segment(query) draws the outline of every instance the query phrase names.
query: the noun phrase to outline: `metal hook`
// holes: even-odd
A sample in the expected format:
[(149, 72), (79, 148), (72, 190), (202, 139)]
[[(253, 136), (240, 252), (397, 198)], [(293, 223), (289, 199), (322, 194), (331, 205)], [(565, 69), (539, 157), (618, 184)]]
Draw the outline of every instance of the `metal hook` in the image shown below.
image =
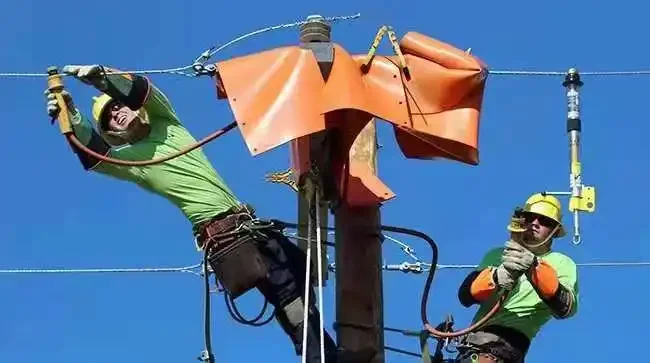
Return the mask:
[(575, 245), (579, 245), (581, 242), (581, 235), (579, 233), (575, 233), (573, 237), (572, 243)]

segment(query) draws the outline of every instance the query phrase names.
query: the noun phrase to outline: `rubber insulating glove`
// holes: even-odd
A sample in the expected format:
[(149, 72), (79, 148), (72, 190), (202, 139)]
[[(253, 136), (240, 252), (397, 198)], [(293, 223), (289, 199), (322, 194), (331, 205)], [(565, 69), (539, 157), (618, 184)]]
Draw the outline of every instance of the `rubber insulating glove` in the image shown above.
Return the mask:
[(505, 268), (504, 264), (500, 264), (497, 268), (495, 272), (495, 279), (497, 284), (500, 288), (508, 290), (512, 290), (515, 285), (517, 280), (511, 271)]
[(510, 271), (517, 279), (523, 274), (530, 270), (532, 266), (537, 263), (535, 254), (518, 243), (511, 241), (507, 241), (502, 256), (502, 263), (506, 269)]
[[(60, 111), (60, 106), (56, 98), (56, 95), (48, 90), (47, 89), (44, 93), (46, 97), (47, 101), (47, 112), (50, 117), (56, 118)], [(69, 110), (71, 115), (75, 115), (77, 112), (71, 96), (69, 92), (63, 90), (61, 93), (62, 97), (67, 106)]]
[(105, 90), (107, 87), (107, 82), (104, 69), (101, 65), (67, 65), (62, 68), (62, 72), (69, 75), (73, 76), (83, 82), (87, 84), (91, 85), (100, 90)]

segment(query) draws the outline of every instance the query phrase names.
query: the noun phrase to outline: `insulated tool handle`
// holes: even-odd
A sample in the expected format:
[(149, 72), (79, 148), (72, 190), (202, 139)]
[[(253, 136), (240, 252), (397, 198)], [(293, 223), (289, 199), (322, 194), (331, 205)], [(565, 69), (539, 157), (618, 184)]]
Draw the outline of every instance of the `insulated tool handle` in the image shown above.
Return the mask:
[(512, 240), (521, 244), (527, 236), (526, 235), (527, 230), (525, 219), (523, 215), (523, 209), (519, 207), (515, 208), (515, 209), (510, 222), (507, 228), (511, 233), (511, 238)]
[(58, 117), (60, 130), (62, 134), (72, 133), (73, 131), (70, 123), (68, 106), (63, 97), (62, 92), (64, 88), (62, 79), (62, 75), (58, 72), (58, 68), (54, 66), (47, 68), (48, 80), (48, 90), (55, 95), (60, 111)]
[(569, 211), (573, 213), (574, 232), (573, 243), (577, 245), (581, 243), (579, 216), (579, 212), (587, 212), (592, 213), (595, 209), (595, 188), (592, 186), (585, 186), (582, 182), (582, 167), (580, 159), (580, 140), (582, 129), (582, 124), (580, 114), (580, 89), (583, 85), (578, 69), (572, 68), (567, 71), (563, 85), (566, 89), (567, 103), (567, 131), (570, 148), (570, 190)]

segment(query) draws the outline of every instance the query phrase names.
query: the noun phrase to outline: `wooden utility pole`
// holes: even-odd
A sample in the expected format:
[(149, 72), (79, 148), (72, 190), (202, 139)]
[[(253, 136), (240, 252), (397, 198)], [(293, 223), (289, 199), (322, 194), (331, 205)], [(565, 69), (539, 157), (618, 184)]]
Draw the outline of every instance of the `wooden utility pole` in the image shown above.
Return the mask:
[[(382, 263), (382, 254), (380, 234), (380, 214), (378, 205), (367, 207), (351, 207), (343, 198), (334, 202), (336, 254), (336, 314), (337, 344), (340, 350), (339, 363), (384, 363)], [(338, 197), (337, 188), (330, 162), (342, 147), (336, 129), (319, 132), (308, 136), (312, 171), (315, 165), (318, 170), (318, 183), (322, 187), (325, 198), (331, 202)], [(305, 24), (301, 26), (301, 45), (312, 51), (318, 63), (323, 79), (327, 82), (334, 60), (334, 51), (330, 36), (330, 27), (321, 16), (310, 16)], [(358, 135), (349, 152), (350, 162), (366, 163), (372, 172), (376, 174), (376, 160), (377, 148), (375, 122), (373, 118)], [(308, 220), (306, 199), (302, 195), (299, 200), (299, 213), (302, 224)], [(323, 205), (317, 207), (317, 213), (328, 215)], [(306, 235), (306, 227), (301, 234)], [(321, 217), (321, 221), (328, 221)]]
[[(380, 213), (379, 206), (363, 207), (351, 207), (342, 202), (335, 212), (336, 268), (336, 300), (337, 344), (344, 351), (359, 352), (354, 362), (362, 362), (385, 363), (384, 351), (383, 306), (382, 251), (380, 235)], [(377, 169), (377, 153), (376, 126), (373, 118), (357, 137), (350, 151), (350, 161), (365, 162), (376, 175)]]

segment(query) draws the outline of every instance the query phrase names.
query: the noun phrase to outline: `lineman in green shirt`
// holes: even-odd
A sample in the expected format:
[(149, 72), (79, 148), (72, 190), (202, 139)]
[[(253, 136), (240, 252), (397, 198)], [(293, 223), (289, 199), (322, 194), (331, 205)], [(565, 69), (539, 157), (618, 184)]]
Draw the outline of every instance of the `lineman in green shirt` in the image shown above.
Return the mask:
[(523, 362), (532, 340), (544, 325), (552, 318), (565, 319), (575, 315), (578, 309), (578, 284), (576, 264), (569, 256), (551, 250), (553, 238), (566, 236), (562, 221), (561, 204), (555, 196), (538, 193), (529, 197), (523, 209), (526, 231), (520, 244), (512, 239), (506, 242), (505, 248), (496, 248), (488, 251), (477, 268), (468, 275), (459, 288), (459, 300), (466, 307), (476, 304), (481, 305), (472, 322), (478, 321), (490, 310), (500, 295), (500, 290), (512, 290), (502, 308), (482, 327), (462, 339), (459, 349), (459, 362), (473, 362), (471, 355), (480, 357), (478, 362)]
[[(319, 344), (319, 312), (314, 304), (304, 308), (303, 301), (306, 255), (277, 229), (262, 230), (264, 235), (245, 233), (234, 238), (214, 239), (215, 234), (231, 231), (256, 218), (251, 207), (240, 202), (212, 165), (200, 148), (162, 163), (145, 166), (122, 166), (99, 160), (72, 146), (85, 170), (94, 171), (113, 178), (134, 183), (146, 190), (165, 198), (180, 209), (192, 226), (197, 248), (202, 251), (209, 242), (209, 263), (233, 298), (255, 286), (275, 308), (276, 318), (293, 343), (298, 355), (302, 349), (303, 311), (308, 308), (307, 362), (321, 363)], [(62, 71), (103, 92), (93, 100), (92, 113), (99, 132), (75, 106), (69, 93), (64, 94), (70, 113), (70, 118), (75, 136), (86, 146), (99, 154), (125, 160), (149, 160), (173, 154), (196, 142), (180, 121), (168, 98), (146, 78), (135, 74), (111, 74), (112, 70), (99, 65), (65, 66)], [(326, 355), (324, 362), (336, 362), (336, 345), (325, 331)], [(48, 101), (47, 110), (51, 116), (56, 116), (60, 109), (53, 95), (46, 91)], [(243, 246), (240, 253), (224, 254), (233, 246)]]

